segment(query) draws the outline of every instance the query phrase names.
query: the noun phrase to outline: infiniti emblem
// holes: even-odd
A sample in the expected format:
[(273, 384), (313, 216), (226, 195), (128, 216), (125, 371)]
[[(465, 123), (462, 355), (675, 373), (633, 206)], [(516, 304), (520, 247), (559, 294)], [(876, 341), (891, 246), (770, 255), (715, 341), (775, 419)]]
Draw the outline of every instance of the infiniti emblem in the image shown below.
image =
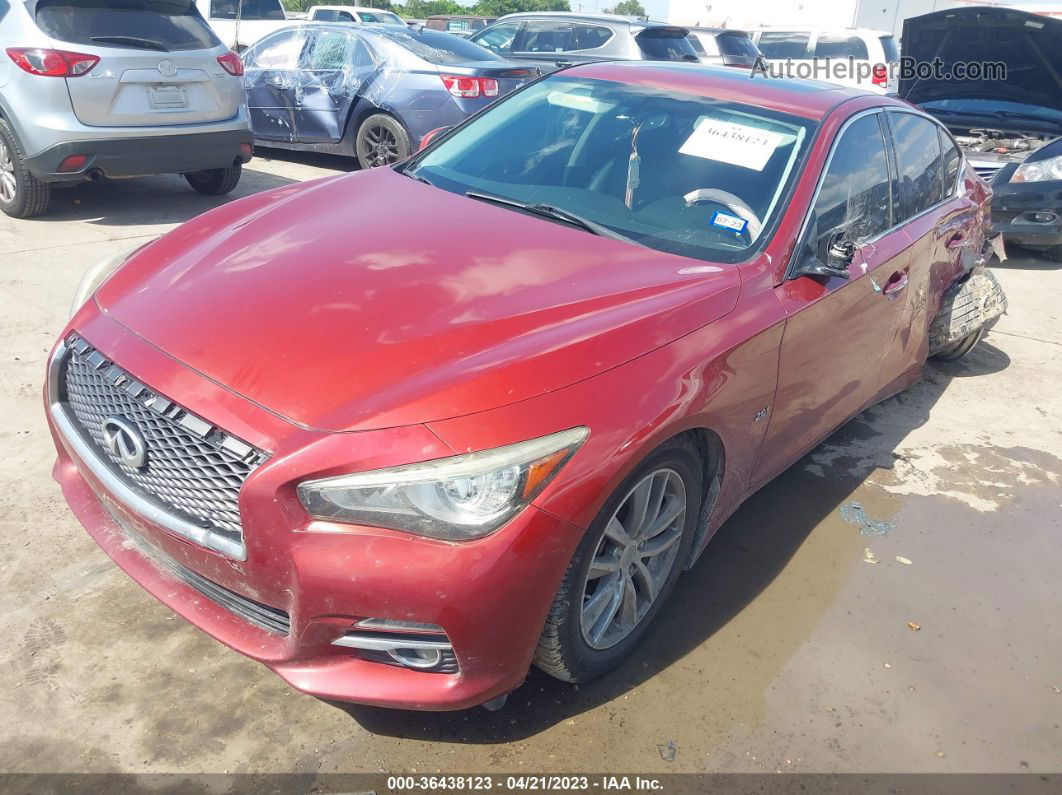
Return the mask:
[(102, 440), (105, 448), (123, 464), (128, 467), (138, 469), (146, 465), (147, 451), (145, 441), (141, 433), (133, 424), (122, 418), (116, 417), (108, 417), (101, 422)]
[(166, 59), (159, 62), (157, 67), (160, 74), (164, 77), (173, 77), (177, 75), (178, 69), (176, 64), (171, 60)]

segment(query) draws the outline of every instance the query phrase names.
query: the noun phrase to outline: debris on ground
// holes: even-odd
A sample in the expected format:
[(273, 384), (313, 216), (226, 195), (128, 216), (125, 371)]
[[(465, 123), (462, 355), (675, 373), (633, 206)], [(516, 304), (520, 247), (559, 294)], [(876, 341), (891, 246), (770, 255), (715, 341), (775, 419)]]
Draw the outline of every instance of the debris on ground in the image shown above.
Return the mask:
[(861, 535), (866, 536), (883, 536), (895, 527), (895, 522), (890, 520), (886, 521), (873, 520), (869, 518), (863, 505), (855, 500), (840, 507), (840, 513), (843, 519), (858, 528)]
[(876, 557), (873, 552), (870, 548), (865, 548), (863, 554), (863, 562), (870, 564), (876, 564), (880, 561)]
[(921, 625), (913, 621), (908, 621), (907, 624), (908, 628), (912, 630), (917, 631), (921, 629)]
[(937, 758), (944, 758), (946, 754), (942, 751), (937, 751), (936, 754), (935, 754)]
[(896, 556), (895, 559), (898, 562), (904, 565), (912, 565), (913, 562), (908, 558), (901, 556)]
[(884, 661), (883, 666), (886, 669), (891, 669), (892, 667), (890, 663)]
[(674, 740), (670, 740), (665, 744), (658, 744), (657, 748), (662, 759), (667, 762), (672, 762), (675, 760), (677, 752), (677, 745)]

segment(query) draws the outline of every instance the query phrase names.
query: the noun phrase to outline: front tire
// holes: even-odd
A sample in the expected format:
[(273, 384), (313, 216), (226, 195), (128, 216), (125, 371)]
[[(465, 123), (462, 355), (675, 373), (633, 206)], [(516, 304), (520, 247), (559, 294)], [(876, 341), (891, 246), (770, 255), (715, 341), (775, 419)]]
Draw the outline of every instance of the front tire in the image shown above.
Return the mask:
[(185, 178), (191, 187), (201, 194), (214, 196), (227, 194), (233, 190), (239, 182), (242, 175), (242, 164), (236, 163), (235, 165), (225, 168), (213, 169), (184, 174)]
[(690, 554), (702, 501), (703, 463), (693, 440), (681, 435), (659, 447), (624, 480), (608, 500), (581, 541), (561, 583), (548, 616), (535, 655), (536, 666), (562, 681), (584, 682), (616, 669), (635, 649), (673, 589)]
[(361, 169), (368, 169), (392, 164), (404, 159), (410, 155), (412, 148), (408, 133), (397, 119), (385, 113), (378, 113), (368, 116), (359, 126), (355, 139), (355, 152)]
[(21, 219), (29, 218), (43, 214), (47, 209), (50, 201), (51, 185), (37, 179), (30, 171), (26, 164), (23, 152), (6, 120), (0, 119), (0, 210), (10, 217)]

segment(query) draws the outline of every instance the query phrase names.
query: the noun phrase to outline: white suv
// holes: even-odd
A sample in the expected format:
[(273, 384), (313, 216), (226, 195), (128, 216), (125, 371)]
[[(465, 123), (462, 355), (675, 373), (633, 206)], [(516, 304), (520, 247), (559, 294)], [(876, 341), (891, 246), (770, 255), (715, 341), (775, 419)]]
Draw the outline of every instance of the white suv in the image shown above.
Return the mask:
[(791, 69), (793, 75), (862, 88), (872, 92), (884, 94), (895, 90), (895, 71), (900, 56), (896, 37), (888, 31), (854, 28), (815, 28), (795, 26), (766, 27), (749, 32), (753, 40), (773, 69)]
[(0, 210), (12, 217), (26, 218), (46, 211), (53, 183), (170, 173), (181, 173), (198, 192), (215, 195), (233, 190), (240, 177), (242, 164), (252, 157), (252, 142), (241, 79), (243, 67), (239, 57), (222, 45), (192, 4), (160, 0), (39, 0), (9, 4), (0, 21), (0, 184)]

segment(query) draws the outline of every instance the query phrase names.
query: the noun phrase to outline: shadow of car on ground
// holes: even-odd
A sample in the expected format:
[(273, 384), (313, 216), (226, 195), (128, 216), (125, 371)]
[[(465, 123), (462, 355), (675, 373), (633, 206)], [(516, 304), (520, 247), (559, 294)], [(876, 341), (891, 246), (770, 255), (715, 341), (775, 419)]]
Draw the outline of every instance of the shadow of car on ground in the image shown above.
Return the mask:
[[(331, 702), (367, 730), (382, 735), (452, 743), (504, 743), (528, 738), (562, 722), (624, 696), (683, 658), (724, 627), (772, 583), (818, 524), (840, 507), (871, 473), (843, 455), (832, 458), (828, 466), (808, 466), (815, 450), (755, 494), (722, 526), (694, 567), (683, 575), (670, 601), (634, 655), (618, 670), (596, 681), (576, 686), (555, 680), (533, 667), (525, 683), (510, 695), (507, 705), (496, 713), (480, 709), (457, 712), (419, 713)], [(873, 419), (865, 412), (834, 433), (821, 447), (842, 448), (857, 440), (865, 458), (866, 444), (871, 444), (877, 464), (901, 458), (895, 451), (906, 435), (927, 422), (932, 409), (952, 379), (996, 373), (1009, 367), (1009, 356), (988, 342), (982, 342), (966, 359), (951, 363), (929, 363), (919, 384), (873, 408)], [(691, 687), (736, 687), (733, 678), (762, 678), (762, 689), (768, 687), (777, 670), (763, 671), (752, 663), (748, 669), (708, 673)], [(801, 599), (796, 610), (809, 612), (799, 620), (809, 632), (836, 594)], [(866, 543), (853, 528), (850, 541), (861, 549)], [(823, 566), (841, 569), (840, 560), (823, 560)], [(799, 628), (790, 641), (794, 648), (802, 639)], [(817, 582), (807, 590), (829, 587)], [(832, 579), (826, 569), (823, 579)]]

